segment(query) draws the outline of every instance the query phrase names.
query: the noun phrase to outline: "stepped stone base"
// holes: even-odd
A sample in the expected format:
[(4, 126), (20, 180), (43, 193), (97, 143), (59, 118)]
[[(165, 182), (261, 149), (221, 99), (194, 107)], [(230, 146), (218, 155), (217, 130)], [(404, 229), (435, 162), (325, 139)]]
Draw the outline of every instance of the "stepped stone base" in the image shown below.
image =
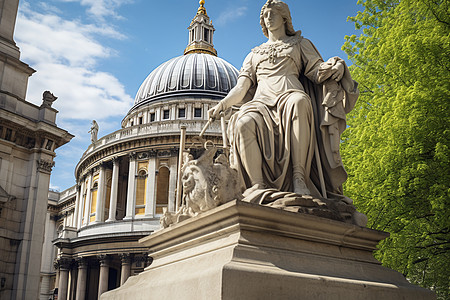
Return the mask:
[(318, 217), (285, 211), (238, 201), (234, 201), (141, 239), (141, 243), (150, 248), (153, 263), (143, 273), (129, 278), (123, 286), (102, 295), (101, 299), (207, 299), (256, 299), (260, 300), (269, 299), (366, 299), (393, 299), (436, 299), (434, 292), (409, 284), (400, 273), (383, 267), (373, 257), (372, 253), (379, 241), (387, 237), (386, 233)]

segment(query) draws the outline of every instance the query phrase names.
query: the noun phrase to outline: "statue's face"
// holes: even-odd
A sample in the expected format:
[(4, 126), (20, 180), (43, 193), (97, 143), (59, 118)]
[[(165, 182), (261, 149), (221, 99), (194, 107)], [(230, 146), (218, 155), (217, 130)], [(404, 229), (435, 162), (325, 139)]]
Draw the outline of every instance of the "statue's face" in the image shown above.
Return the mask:
[(266, 9), (265, 9), (263, 17), (264, 17), (264, 22), (266, 26), (269, 31), (273, 31), (278, 29), (282, 27), (284, 27), (284, 20), (282, 16), (278, 10), (272, 8), (268, 8)]

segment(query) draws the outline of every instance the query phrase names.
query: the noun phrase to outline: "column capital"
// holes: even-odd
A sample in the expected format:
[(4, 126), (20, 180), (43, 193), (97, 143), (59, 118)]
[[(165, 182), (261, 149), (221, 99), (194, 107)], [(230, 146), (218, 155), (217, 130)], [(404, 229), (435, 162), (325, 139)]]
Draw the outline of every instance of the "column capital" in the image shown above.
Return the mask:
[(75, 261), (77, 264), (79, 269), (82, 268), (87, 268), (88, 264), (88, 261), (86, 257), (77, 257), (75, 260)]
[(131, 264), (131, 254), (129, 253), (121, 253), (120, 255), (119, 253), (120, 260), (121, 258), (121, 263), (124, 264)]
[(39, 159), (38, 161), (37, 159), (37, 171), (50, 174), (51, 173), (54, 166), (55, 166), (55, 162), (53, 161), (43, 159)]
[(97, 260), (98, 258), (101, 267), (104, 266), (109, 266), (110, 258), (108, 255), (104, 254), (101, 254), (97, 255)]
[(64, 258), (59, 258), (56, 263), (55, 266), (57, 265), (57, 267), (61, 270), (70, 270), (72, 262), (72, 260), (71, 258), (67, 258), (63, 257)]
[(118, 164), (120, 163), (121, 159), (120, 157), (116, 156), (114, 156), (111, 160), (112, 163), (117, 165)]

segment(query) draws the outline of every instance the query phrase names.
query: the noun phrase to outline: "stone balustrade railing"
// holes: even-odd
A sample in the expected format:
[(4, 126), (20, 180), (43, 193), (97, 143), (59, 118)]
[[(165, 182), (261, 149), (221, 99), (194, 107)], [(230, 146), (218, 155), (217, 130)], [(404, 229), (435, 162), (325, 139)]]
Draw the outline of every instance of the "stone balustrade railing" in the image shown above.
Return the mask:
[[(121, 129), (116, 131), (101, 138), (96, 142), (90, 145), (83, 155), (82, 158), (94, 151), (105, 146), (111, 145), (119, 141), (126, 139), (131, 139), (144, 136), (161, 135), (176, 135), (180, 134), (180, 127), (185, 125), (187, 134), (199, 134), (205, 125), (207, 120), (172, 120), (170, 121), (164, 121), (154, 122), (150, 124), (143, 124)], [(220, 121), (216, 121), (210, 125), (206, 133), (217, 135), (221, 133)]]

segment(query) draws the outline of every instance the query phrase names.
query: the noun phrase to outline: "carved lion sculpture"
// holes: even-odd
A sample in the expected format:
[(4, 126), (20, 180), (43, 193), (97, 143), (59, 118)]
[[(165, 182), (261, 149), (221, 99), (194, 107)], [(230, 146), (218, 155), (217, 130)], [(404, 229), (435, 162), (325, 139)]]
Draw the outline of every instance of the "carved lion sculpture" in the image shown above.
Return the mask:
[(238, 182), (237, 171), (231, 168), (223, 154), (219, 155), (215, 161), (212, 160), (217, 150), (214, 145), (210, 145), (203, 155), (198, 159), (195, 160), (191, 155), (185, 162), (182, 169), (183, 202), (179, 210), (175, 213), (165, 212), (160, 221), (161, 225), (165, 228), (173, 224), (194, 216), (202, 212), (209, 210), (227, 202), (237, 199), (241, 200), (243, 196), (240, 192), (240, 187)]

